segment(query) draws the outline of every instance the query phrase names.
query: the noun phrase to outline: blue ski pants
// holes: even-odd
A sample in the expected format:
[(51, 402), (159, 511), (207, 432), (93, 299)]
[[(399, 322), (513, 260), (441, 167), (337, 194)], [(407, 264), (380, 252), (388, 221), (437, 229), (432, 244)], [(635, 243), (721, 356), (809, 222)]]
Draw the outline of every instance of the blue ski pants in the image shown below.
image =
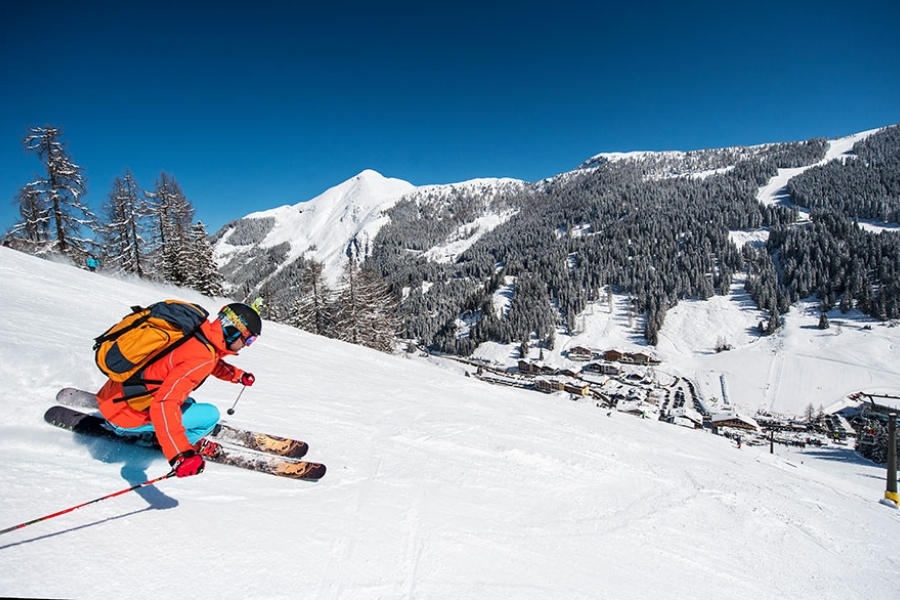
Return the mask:
[[(198, 403), (189, 397), (181, 406), (182, 416), (182, 422), (188, 439), (191, 444), (195, 444), (201, 439), (210, 433), (219, 421), (220, 413), (216, 406), (208, 403)], [(107, 421), (108, 426), (116, 433), (124, 436), (145, 433), (155, 431), (152, 423), (132, 428), (120, 427)]]

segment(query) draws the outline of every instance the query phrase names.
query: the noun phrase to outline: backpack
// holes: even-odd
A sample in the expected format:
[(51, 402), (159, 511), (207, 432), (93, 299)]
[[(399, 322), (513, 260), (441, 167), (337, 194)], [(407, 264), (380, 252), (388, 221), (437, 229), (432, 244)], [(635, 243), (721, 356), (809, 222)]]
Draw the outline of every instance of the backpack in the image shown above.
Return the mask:
[(207, 320), (209, 313), (198, 305), (176, 300), (166, 300), (146, 307), (133, 306), (131, 313), (94, 340), (95, 361), (100, 370), (113, 381), (138, 383), (134, 380), (146, 366), (163, 357), (191, 338), (199, 334), (199, 328)]

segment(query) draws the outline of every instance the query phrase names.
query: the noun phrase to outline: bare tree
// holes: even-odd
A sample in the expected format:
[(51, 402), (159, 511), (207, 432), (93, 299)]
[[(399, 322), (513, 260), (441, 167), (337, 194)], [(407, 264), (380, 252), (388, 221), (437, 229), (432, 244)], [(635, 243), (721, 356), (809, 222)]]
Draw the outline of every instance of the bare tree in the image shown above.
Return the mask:
[(300, 285), (302, 293), (293, 303), (292, 312), (290, 323), (294, 326), (318, 335), (326, 336), (330, 334), (334, 322), (332, 294), (324, 278), (324, 265), (320, 262), (311, 259), (300, 274)]
[(46, 241), (39, 238), (45, 231), (49, 234), (47, 242), (52, 240), (59, 252), (78, 258), (85, 253), (85, 240), (81, 238), (82, 228), (93, 226), (94, 217), (82, 202), (82, 198), (87, 192), (81, 168), (73, 163), (65, 147), (60, 128), (47, 126), (32, 128), (22, 141), (27, 152), (36, 153), (45, 168), (46, 174), (23, 187), (19, 194), (20, 213), (26, 220), (20, 227), (35, 242)]
[(388, 352), (392, 351), (400, 323), (398, 312), (399, 301), (390, 292), (388, 285), (381, 275), (369, 269), (360, 269), (354, 259), (350, 257), (345, 267), (341, 290), (338, 296), (335, 327), (333, 337), (345, 341)]

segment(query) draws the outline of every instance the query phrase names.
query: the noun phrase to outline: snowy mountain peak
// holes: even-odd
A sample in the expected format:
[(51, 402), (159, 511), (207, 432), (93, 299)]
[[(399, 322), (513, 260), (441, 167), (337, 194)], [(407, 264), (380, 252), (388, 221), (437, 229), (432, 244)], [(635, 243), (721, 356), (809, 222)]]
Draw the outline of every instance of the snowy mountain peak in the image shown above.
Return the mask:
[(387, 220), (383, 213), (405, 195), (414, 191), (416, 186), (403, 180), (385, 177), (374, 170), (367, 169), (310, 200), (293, 205), (254, 213), (227, 225), (216, 237), (216, 252), (222, 271), (238, 273), (262, 258), (267, 265), (277, 264), (279, 269), (286, 267), (302, 257), (324, 263), (326, 276), (334, 283), (348, 254), (367, 244)]
[[(387, 177), (372, 169), (365, 169), (356, 175), (332, 187), (310, 200), (250, 214), (225, 226), (215, 237), (215, 250), (220, 266), (230, 282), (240, 284), (247, 281), (243, 272), (251, 265), (255, 271), (278, 266), (266, 276), (273, 276), (300, 258), (311, 259), (323, 263), (326, 280), (333, 285), (337, 284), (348, 256), (365, 257), (375, 236), (390, 219), (386, 213), (405, 197), (419, 204), (426, 202), (453, 202), (461, 195), (478, 193), (486, 198), (496, 197), (504, 191), (525, 186), (526, 182), (508, 178), (480, 178), (452, 184), (416, 186), (404, 180)], [(472, 244), (484, 233), (506, 220), (511, 213), (507, 211), (501, 215), (482, 215), (475, 219), (465, 240), (453, 239), (456, 253)], [(451, 253), (443, 247), (433, 251), (445, 259)]]
[(414, 190), (415, 186), (410, 183), (400, 179), (385, 177), (376, 171), (367, 169), (353, 177), (331, 188), (319, 196), (307, 202), (301, 203), (295, 206), (305, 206), (320, 208), (324, 205), (332, 204), (347, 207), (355, 207), (366, 206), (371, 207), (380, 206), (386, 208), (395, 203), (401, 196)]

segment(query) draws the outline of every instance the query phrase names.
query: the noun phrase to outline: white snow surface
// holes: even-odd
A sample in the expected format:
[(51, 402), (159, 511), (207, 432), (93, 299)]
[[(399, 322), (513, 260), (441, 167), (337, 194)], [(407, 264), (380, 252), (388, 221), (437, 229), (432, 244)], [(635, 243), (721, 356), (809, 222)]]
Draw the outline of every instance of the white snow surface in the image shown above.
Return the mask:
[(471, 222), (459, 227), (447, 244), (429, 249), (424, 255), (426, 259), (439, 263), (446, 263), (454, 261), (457, 257), (471, 247), (485, 234), (491, 231), (507, 221), (514, 215), (515, 211), (508, 210), (501, 213), (489, 213), (477, 218)]
[[(854, 160), (856, 156), (852, 149), (855, 144), (880, 131), (880, 129), (874, 129), (831, 140), (829, 143), (825, 158), (818, 163), (804, 167), (779, 169), (778, 174), (765, 185), (760, 188), (757, 198), (760, 202), (767, 205), (776, 204), (790, 205), (787, 185), (790, 179), (802, 173), (812, 167), (823, 165), (835, 160)], [(879, 222), (868, 220), (860, 220), (860, 228), (877, 233), (883, 231), (896, 231), (900, 228), (896, 224)], [(810, 218), (808, 210), (798, 206), (800, 222), (808, 222)]]
[[(292, 481), (211, 463), (201, 476), (164, 481), (0, 536), (0, 596), (90, 598), (481, 599), (540, 600), (698, 598), (897, 598), (900, 558), (892, 551), (900, 533), (900, 511), (882, 505), (885, 470), (836, 445), (812, 449), (736, 446), (724, 437), (598, 409), (591, 402), (490, 385), (468, 376), (453, 362), (378, 353), (266, 321), (261, 339), (232, 360), (258, 377), (227, 420), (232, 424), (307, 440), (311, 459), (327, 463), (330, 472), (319, 483)], [(170, 468), (158, 452), (79, 436), (44, 424), (42, 415), (61, 386), (97, 389), (103, 380), (90, 355), (92, 340), (133, 306), (171, 297), (198, 302), (215, 311), (225, 299), (211, 300), (183, 290), (83, 271), (0, 248), (0, 296), (4, 309), (0, 365), (3, 389), (0, 411), (0, 529), (35, 519), (165, 474)], [(864, 380), (839, 385), (836, 373), (870, 361), (867, 385), (896, 386), (897, 330), (876, 326), (873, 331), (812, 332), (805, 316), (776, 343), (752, 338), (749, 318), (735, 324), (732, 309), (712, 303), (681, 303), (668, 317), (659, 354), (685, 370), (727, 372), (733, 397), (746, 387), (755, 402), (809, 388), (826, 401)], [(734, 331), (736, 351), (713, 356), (696, 348), (715, 322)], [(194, 396), (225, 411), (236, 398), (238, 387), (211, 378)], [(615, 310), (609, 319), (585, 317), (585, 331), (627, 344)], [(765, 380), (775, 382), (776, 392), (764, 391)], [(741, 297), (714, 300), (742, 304)]]
[[(736, 276), (728, 296), (714, 296), (705, 301), (683, 300), (668, 310), (656, 347), (648, 346), (643, 338), (644, 322), (640, 316), (628, 317), (627, 296), (615, 295), (612, 305), (605, 299), (593, 303), (576, 319), (574, 336), (557, 331), (554, 350), (543, 350), (543, 363), (560, 368), (580, 368), (583, 363), (568, 360), (566, 354), (569, 348), (581, 346), (597, 351), (618, 349), (629, 352), (649, 351), (663, 362), (653, 370), (664, 384), (668, 375), (685, 377), (695, 381), (702, 399), (722, 398), (721, 383), (725, 379), (731, 404), (750, 415), (760, 410), (772, 413), (799, 416), (811, 405), (815, 408), (843, 407), (848, 396), (860, 391), (877, 394), (900, 395), (900, 367), (896, 364), (900, 351), (900, 327), (895, 323), (880, 323), (855, 310), (843, 315), (837, 307), (829, 312), (830, 329), (819, 330), (820, 304), (814, 297), (798, 303), (783, 318), (783, 327), (773, 336), (761, 336), (756, 326), (769, 315), (758, 310), (744, 287), (744, 276)], [(484, 343), (472, 356), (496, 365), (513, 366), (519, 359), (519, 344)], [(537, 360), (542, 353), (535, 343), (530, 351), (530, 359)], [(715, 352), (721, 341), (732, 347), (731, 351)], [(498, 308), (510, 292), (494, 297)]]

